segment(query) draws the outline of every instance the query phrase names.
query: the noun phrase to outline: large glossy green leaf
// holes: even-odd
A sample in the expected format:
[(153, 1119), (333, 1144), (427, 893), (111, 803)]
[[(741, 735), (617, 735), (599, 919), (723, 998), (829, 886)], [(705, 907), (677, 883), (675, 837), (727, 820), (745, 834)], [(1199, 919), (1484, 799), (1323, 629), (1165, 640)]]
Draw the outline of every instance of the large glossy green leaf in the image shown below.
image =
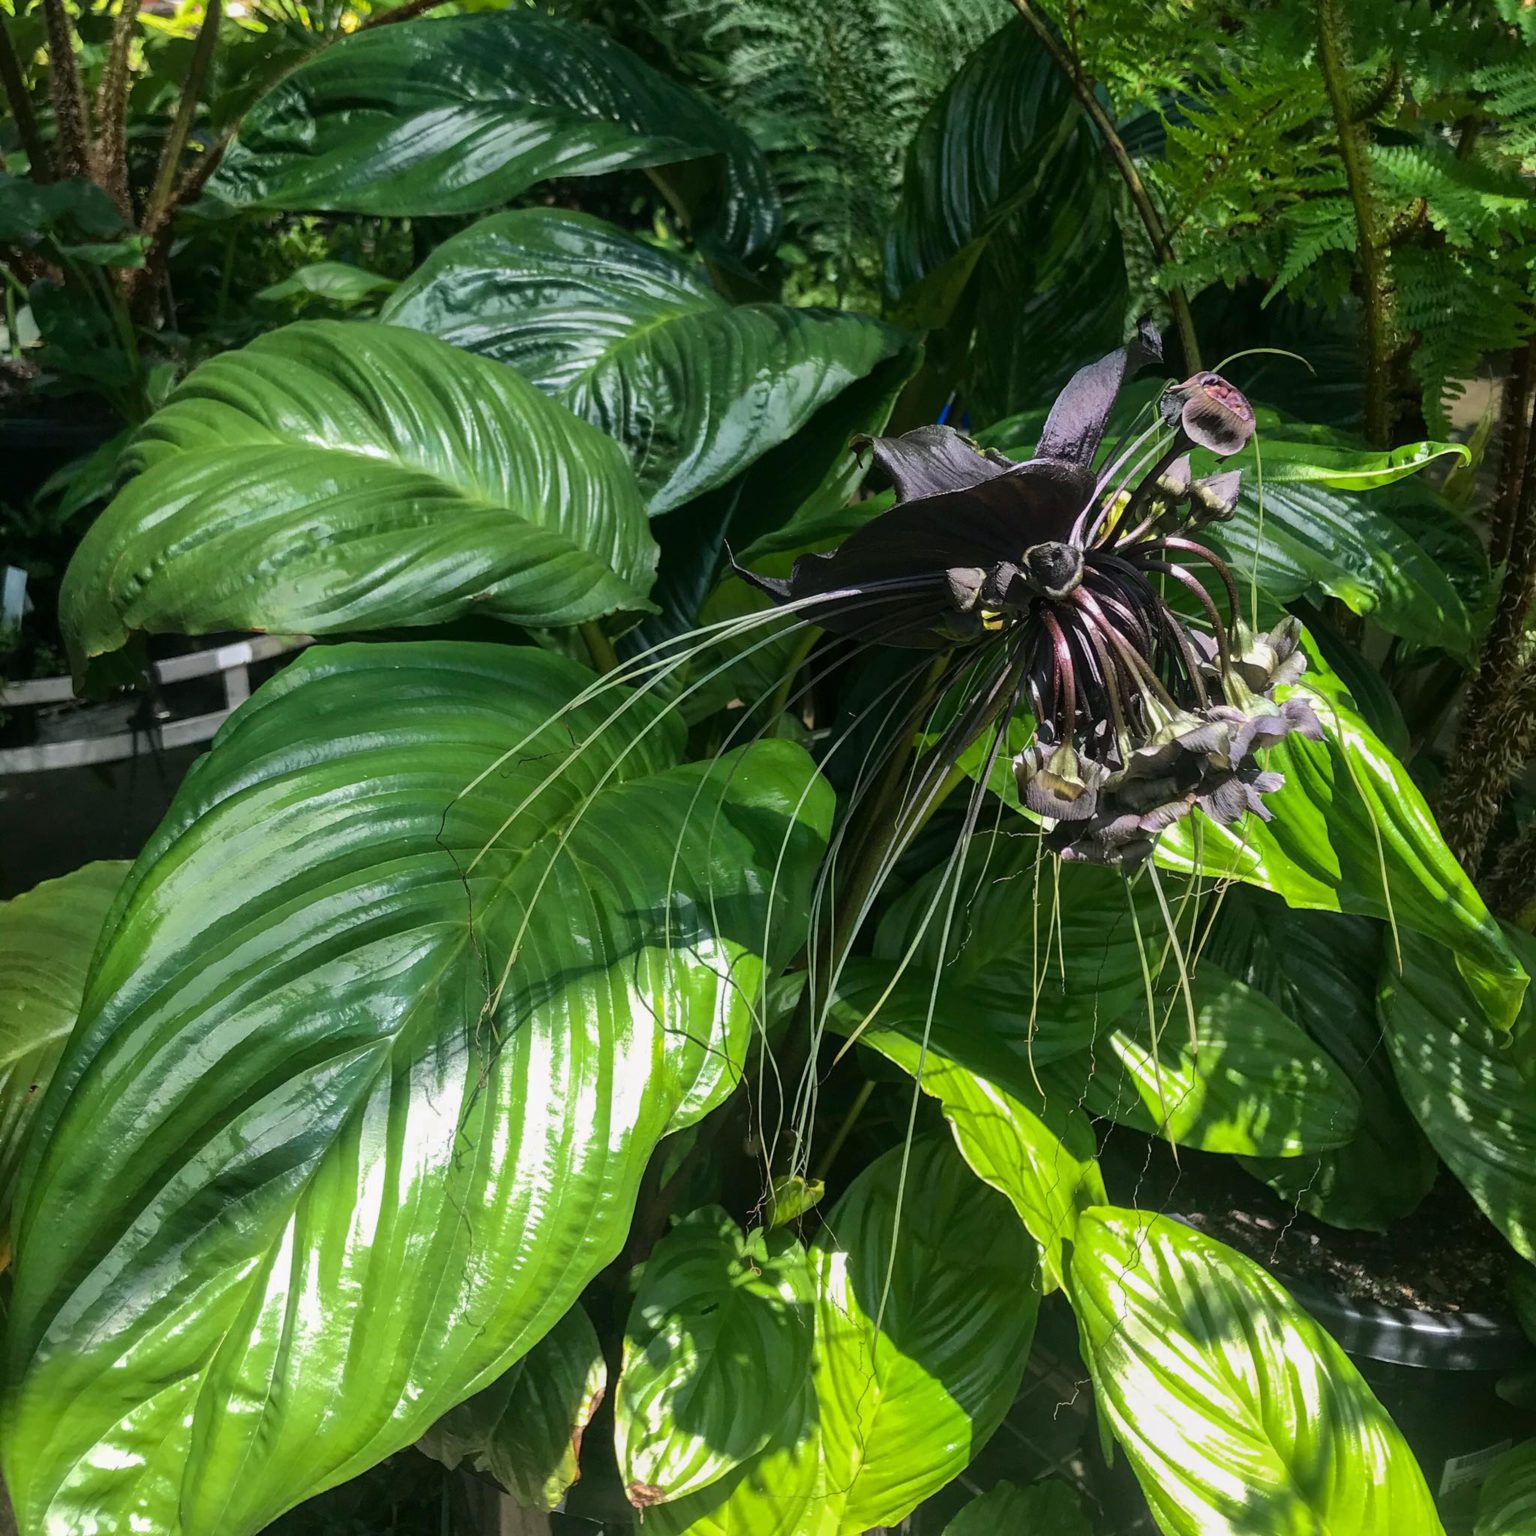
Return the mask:
[[(942, 996), (932, 1020), (897, 1005), (890, 1023), (881, 1012), (878, 1022), (864, 1027), (858, 1039), (915, 1078), (924, 1093), (938, 1100), (961, 1154), (977, 1177), (1006, 1196), (1041, 1250), (1044, 1285), (1053, 1289), (1064, 1273), (1065, 1249), (1073, 1239), (1081, 1212), (1106, 1198), (1091, 1129), (1076, 1100), (1044, 1075), (1039, 1086), (1027, 1053), (1014, 1050), (986, 1030), (987, 1015), (968, 1013), (964, 995), (954, 996), (952, 1013)], [(861, 1025), (886, 986), (880, 969), (851, 969), (846, 991), (838, 997), (831, 1024), (846, 1031)]]
[(1439, 1536), (1442, 1530), (1421, 1472), (1393, 1423), (1338, 1345), (1259, 1266), (1220, 1244), (1165, 1218), (1106, 1206), (1085, 1216), (1073, 1254), (1071, 1287), (1100, 1409), (1121, 1442), (1166, 1536), (1386, 1536), (1387, 1532)]
[(1527, 1440), (1513, 1447), (1494, 1463), (1480, 1491), (1474, 1536), (1536, 1536), (1536, 1440)]
[(758, 1230), (746, 1235), (726, 1211), (714, 1206), (686, 1217), (656, 1244), (643, 1270), (625, 1334), (623, 1367), (615, 1395), (615, 1430), (619, 1467), (630, 1502), (643, 1509), (686, 1496), (712, 1483), (764, 1449), (799, 1399), (811, 1363), (814, 1324), (811, 1276), (802, 1246), (790, 1233)]
[[(1415, 944), (1405, 948), (1400, 971), (1390, 951), (1382, 960), (1378, 1009), (1392, 1064), (1404, 1097), (1433, 1146), (1491, 1220), (1525, 1259), (1536, 1260), (1536, 1093), (1531, 1080), (1536, 1077), (1536, 1006), (1528, 1001), (1510, 1039), (1490, 1031), (1451, 954), (1439, 945)], [(1536, 963), (1536, 940), (1510, 932), (1527, 963)]]
[(1293, 1158), (1251, 1160), (1246, 1165), (1292, 1204), (1336, 1226), (1383, 1231), (1414, 1208), (1429, 1190), (1441, 1165), (1399, 1092), (1377, 1018), (1375, 979), (1384, 936), (1381, 924), (1340, 914), (1293, 912), (1268, 893), (1237, 887), (1226, 892), (1205, 954), (1278, 1003), (1345, 1073), (1360, 1103), (1355, 1135), (1339, 1150)]
[(1091, 1530), (1073, 1491), (1064, 1482), (1044, 1481), (1025, 1486), (1003, 1481), (970, 1502), (946, 1527), (945, 1536), (1091, 1536)]
[(836, 1509), (826, 1496), (814, 1385), (805, 1383), (787, 1418), (764, 1450), (707, 1487), (676, 1502), (660, 1505), (644, 1514), (645, 1528), (659, 1536), (843, 1536)]
[(25, 1536), (98, 1524), (185, 1536), (238, 1536), (384, 1457), (507, 1369), (551, 1328), (624, 1241), (638, 1178), (659, 1136), (701, 1116), (734, 1082), (765, 972), (797, 948), (831, 802), (799, 748), (768, 742), (711, 765), (675, 766), (681, 734), (641, 702), (617, 729), (595, 734), (616, 692), (557, 717), (591, 674), (547, 653), (515, 647), (425, 643), (316, 648), (276, 677), (222, 731), (131, 873), (88, 985), (80, 1021), (39, 1114), (18, 1198), (17, 1262), (0, 1451)]
[[(1091, 1112), (1205, 1152), (1286, 1158), (1342, 1146), (1353, 1138), (1360, 1099), (1341, 1068), (1290, 1016), (1263, 994), (1202, 957), (1191, 978), (1187, 1004), (1181, 987), (1167, 977), (1155, 998), (1156, 1011), (1150, 1022), (1144, 1002), (1116, 1022), (1092, 1056), (1061, 1070), (1083, 1069), (1083, 1104)], [(1195, 1019), (1195, 1045), (1191, 1043), (1188, 1020), (1190, 1006)]]
[(8, 1247), (6, 1229), (22, 1138), (43, 1095), (78, 1012), (89, 965), (105, 915), (128, 869), (126, 862), (104, 861), (90, 864), (0, 904), (0, 1249)]
[(1252, 471), (1245, 473), (1236, 513), (1218, 532), (1237, 572), (1254, 580), (1264, 596), (1276, 603), (1332, 597), (1396, 635), (1469, 658), (1474, 643), (1471, 620), (1456, 587), (1439, 563), (1404, 530), (1384, 507), (1324, 479), (1286, 478), (1271, 481), (1266, 451), (1262, 484)]
[(1437, 461), (1454, 458), (1461, 464), (1470, 463), (1471, 452), (1464, 444), (1423, 440), (1387, 450), (1371, 450), (1342, 441), (1331, 430), (1319, 433), (1293, 423), (1278, 427), (1278, 434), (1261, 430), (1258, 451), (1250, 446), (1238, 461), (1246, 472), (1251, 466), (1268, 485), (1310, 483), (1340, 490), (1364, 491), (1390, 485), (1414, 475)]
[(391, 299), (382, 316), (512, 366), (626, 447), (652, 514), (664, 513), (727, 481), (770, 448), (791, 438), (819, 409), (906, 345), (901, 332), (863, 315), (764, 303), (733, 306), (715, 290), (700, 267), (586, 215), (537, 208), (486, 219), (441, 245)]
[(1003, 26), (969, 58), (921, 123), (907, 154), (900, 204), (886, 245), (886, 291), (924, 325), (942, 324), (949, 316), (989, 238), (1037, 190), (1043, 173), (1076, 126), (1079, 114), (1070, 87), (1033, 31), (1017, 17)]
[(465, 1464), (498, 1484), (525, 1508), (554, 1510), (580, 1474), (579, 1459), (583, 1434), (602, 1398), (608, 1375), (600, 1342), (586, 1311), (578, 1305), (565, 1314), (532, 1350), (493, 1383), (445, 1415), (416, 1443), (419, 1449), (452, 1469)]
[(494, 13), (400, 24), (356, 33), (319, 52), (285, 77), (248, 114), (209, 188), (230, 203), (269, 209), (326, 210), (394, 216), (461, 215), (494, 209), (549, 176), (585, 176), (627, 168), (673, 168), (658, 180), (691, 211), (696, 228), (741, 258), (761, 258), (777, 238), (781, 213), (765, 161), (749, 137), (691, 91), (663, 76), (599, 30), (511, 7)]
[(528, 625), (568, 625), (644, 605), (657, 559), (634, 478), (616, 445), (511, 371), (406, 330), (371, 323), (311, 322), (287, 327), (199, 367), (141, 431), (130, 454), (138, 473), (91, 528), (65, 576), (60, 612), (78, 662), (122, 647), (135, 631), (201, 633), (231, 629), (332, 633), (438, 623), (469, 611)]
[(977, 1182), (947, 1142), (925, 1139), (883, 1155), (852, 1183), (833, 1209), (810, 1255), (817, 1282), (816, 1382), (826, 1496), (845, 1533), (896, 1524), (922, 1500), (964, 1470), (997, 1427), (1018, 1391), (1039, 1305), (1034, 1246), (997, 1196)]
[(1245, 881), (1277, 893), (1292, 907), (1350, 912), (1393, 921), (1407, 946), (1415, 933), (1451, 946), (1490, 1023), (1503, 1030), (1512, 1024), (1527, 988), (1527, 976), (1505, 936), (1441, 836), (1430, 809), (1411, 776), (1365, 724), (1333, 677), (1315, 663), (1302, 687), (1292, 691), (1313, 703), (1327, 740), (1313, 743), (1294, 734), (1268, 752), (1268, 766), (1285, 774), (1285, 786), (1265, 799), (1274, 819), (1265, 823), (1252, 816), (1227, 829), (1196, 816), (1178, 824), (1158, 839), (1157, 859), (1164, 867)]

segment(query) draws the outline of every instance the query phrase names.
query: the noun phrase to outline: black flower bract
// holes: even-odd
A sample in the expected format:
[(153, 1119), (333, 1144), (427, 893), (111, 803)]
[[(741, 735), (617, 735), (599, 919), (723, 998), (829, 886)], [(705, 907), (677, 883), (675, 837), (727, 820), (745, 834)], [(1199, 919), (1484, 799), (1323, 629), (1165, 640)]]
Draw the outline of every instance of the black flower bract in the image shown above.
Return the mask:
[(1096, 464), (1117, 394), (1130, 372), (1161, 357), (1157, 334), (1145, 326), (1135, 341), (1078, 371), (1054, 403), (1032, 459), (1017, 463), (943, 425), (867, 442), (875, 461), (895, 488), (896, 503), (828, 554), (801, 557), (787, 580), (742, 575), (826, 630), (875, 643), (957, 653), (978, 645), (995, 649), (998, 658), (982, 709), (970, 708), (940, 747), (955, 756), (999, 712), (1028, 704), (1036, 723), (1035, 741), (1013, 763), (1025, 805), (1050, 823), (1049, 844), (1059, 855), (1131, 867), (1148, 857), (1158, 833), (1196, 808), (1225, 825), (1250, 811), (1267, 817), (1262, 797), (1281, 786), (1281, 775), (1262, 769), (1256, 755), (1294, 729), (1319, 736), (1318, 722), (1304, 701), (1274, 702), (1274, 690), (1300, 676), (1299, 625), (1286, 619), (1268, 636), (1253, 636), (1239, 620), (1236, 584), (1220, 557), (1191, 534), (1233, 514), (1241, 477), (1231, 471), (1193, 480), (1189, 455), (1195, 447), (1224, 458), (1241, 450), (1253, 435), (1254, 413), (1243, 394), (1218, 374), (1203, 372), (1163, 390), (1155, 423)]

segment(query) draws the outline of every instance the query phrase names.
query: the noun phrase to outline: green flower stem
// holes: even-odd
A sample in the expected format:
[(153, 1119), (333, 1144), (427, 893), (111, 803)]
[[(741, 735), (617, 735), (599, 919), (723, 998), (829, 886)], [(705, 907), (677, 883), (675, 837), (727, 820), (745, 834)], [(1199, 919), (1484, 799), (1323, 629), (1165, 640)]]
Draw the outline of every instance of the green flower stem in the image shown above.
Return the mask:
[(1365, 399), (1366, 436), (1374, 448), (1390, 447), (1392, 435), (1391, 369), (1395, 319), (1395, 292), (1388, 267), (1384, 234), (1374, 205), (1366, 163), (1364, 133), (1351, 111), (1343, 46), (1344, 27), (1339, 0), (1318, 0), (1319, 59), (1337, 130), (1339, 147), (1358, 230), (1358, 255), (1362, 286), (1367, 357)]
[(173, 202), (178, 169), (189, 137), (199, 99), (211, 65), (222, 16), (222, 0), (208, 0), (203, 20), (198, 32), (188, 73), (171, 128), (163, 145), (154, 185), (144, 215), (143, 230), (152, 242), (157, 242), (166, 226)]
[(874, 1091), (875, 1085), (874, 1080), (866, 1080), (838, 1126), (832, 1138), (820, 1155), (813, 1180), (824, 1182), (828, 1176), (837, 1155), (841, 1150), (865, 1109)]
[[(1016, 10), (1038, 36), (1069, 81), (1083, 109), (1097, 129), (1115, 163), (1145, 229), (1159, 263), (1167, 267), (1176, 260), (1170, 235), (1130, 154), (1095, 94), (1093, 82), (1088, 78), (1079, 59), (1068, 50), (1046, 22), (1033, 9), (1029, 0), (1010, 0)], [(1167, 288), (1187, 366), (1191, 372), (1199, 371), (1202, 365), (1190, 305), (1181, 287), (1170, 283)]]
[(612, 642), (596, 621), (590, 621), (580, 625), (579, 630), (593, 669), (605, 675), (618, 669), (620, 661)]

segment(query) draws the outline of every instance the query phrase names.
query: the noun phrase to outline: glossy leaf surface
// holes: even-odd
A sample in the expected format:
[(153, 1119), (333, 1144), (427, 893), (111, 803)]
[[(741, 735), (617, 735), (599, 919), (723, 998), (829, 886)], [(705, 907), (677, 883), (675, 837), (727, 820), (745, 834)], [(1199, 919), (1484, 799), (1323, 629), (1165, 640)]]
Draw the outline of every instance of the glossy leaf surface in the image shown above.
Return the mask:
[(248, 114), (209, 189), (230, 203), (269, 209), (320, 210), (400, 216), (464, 215), (496, 208), (549, 176), (585, 176), (629, 168), (672, 167), (673, 193), (689, 206), (697, 227), (726, 249), (747, 260), (764, 256), (779, 232), (779, 206), (765, 162), (749, 138), (694, 93), (665, 77), (599, 30), (518, 9), (410, 22), (364, 30), (323, 49), (283, 78)]
[(46, 882), (0, 905), (0, 1244), (5, 1243), (9, 1210), (23, 1136), (42, 1097), (77, 1016), (89, 966), (106, 915), (129, 867), (124, 861), (100, 861)]
[[(1438, 945), (1414, 944), (1404, 951), (1401, 973), (1390, 953), (1382, 961), (1379, 999), (1380, 1019), (1400, 1089), (1428, 1139), (1492, 1222), (1524, 1258), (1536, 1261), (1536, 1185), (1530, 1175), (1536, 1154), (1536, 1057), (1536, 1011), (1528, 1001), (1510, 1039), (1490, 1031), (1450, 954)], [(1536, 941), (1511, 933), (1527, 962), (1536, 961)]]
[(745, 1235), (725, 1210), (715, 1207), (691, 1214), (660, 1239), (646, 1261), (625, 1334), (624, 1363), (615, 1398), (616, 1441), (620, 1471), (630, 1502), (643, 1509), (679, 1498), (713, 1482), (765, 1448), (801, 1394), (810, 1367), (814, 1329), (811, 1276), (802, 1246), (790, 1233), (757, 1231)]
[(1225, 829), (1197, 815), (1174, 826), (1159, 839), (1157, 859), (1165, 867), (1239, 879), (1277, 893), (1292, 907), (1350, 912), (1394, 921), (1400, 934), (1433, 938), (1456, 949), (1457, 962), (1494, 1028), (1508, 1029), (1518, 1012), (1529, 981), (1506, 937), (1445, 843), (1422, 793), (1404, 768), (1361, 719), (1334, 678), (1314, 666), (1298, 694), (1313, 703), (1327, 740), (1315, 743), (1293, 734), (1267, 753), (1267, 766), (1285, 774), (1285, 786), (1265, 798), (1274, 818), (1266, 824), (1251, 816)]
[(906, 1160), (900, 1147), (882, 1156), (848, 1187), (810, 1253), (818, 1287), (816, 1380), (825, 1487), (844, 1533), (894, 1524), (965, 1468), (996, 1428), (1016, 1395), (1033, 1335), (1039, 1295), (1034, 1245), (996, 1194), (981, 1185), (946, 1142), (919, 1139)]
[(1480, 1491), (1474, 1536), (1536, 1536), (1536, 1440), (1526, 1440), (1506, 1451), (1493, 1465)]
[(1037, 189), (1042, 172), (1069, 136), (1079, 114), (1070, 87), (1037, 37), (1021, 19), (1013, 19), (973, 53), (922, 122), (907, 153), (900, 204), (887, 242), (885, 279), (888, 294), (913, 309), (923, 324), (943, 324), (990, 236)]
[(652, 514), (667, 512), (729, 480), (768, 449), (791, 438), (825, 404), (903, 348), (903, 333), (863, 315), (764, 303), (733, 306), (714, 289), (700, 266), (584, 214), (535, 208), (490, 217), (442, 244), (393, 296), (382, 317), (510, 365), (626, 447)]
[(1471, 619), (1454, 583), (1438, 561), (1401, 527), (1378, 500), (1341, 489), (1323, 479), (1303, 478), (1295, 462), (1296, 477), (1270, 481), (1267, 451), (1263, 454), (1263, 486), (1251, 471), (1245, 474), (1236, 514), (1219, 528), (1219, 538), (1237, 572), (1254, 582), (1272, 602), (1285, 603), (1304, 597), (1316, 602), (1331, 596), (1390, 632), (1419, 644), (1440, 646), (1458, 656), (1469, 659), (1473, 642)]
[(579, 1304), (567, 1313), (530, 1351), (492, 1384), (446, 1414), (416, 1443), (419, 1449), (453, 1469), (465, 1464), (496, 1482), (522, 1506), (543, 1511), (555, 1509), (580, 1474), (579, 1460), (583, 1434), (605, 1393), (607, 1371), (599, 1339), (585, 1310)]
[(1072, 1261), (1071, 1293), (1084, 1338), (1098, 1405), (1124, 1448), (1165, 1536), (1227, 1536), (1260, 1531), (1288, 1536), (1382, 1536), (1386, 1531), (1438, 1536), (1442, 1530), (1422, 1474), (1396, 1427), (1338, 1345), (1260, 1267), (1233, 1251), (1166, 1218), (1106, 1206), (1084, 1217)]
[(327, 634), (437, 623), (471, 612), (532, 626), (568, 625), (644, 605), (657, 559), (634, 478), (618, 446), (512, 372), (410, 331), (369, 323), (311, 322), (287, 327), (203, 364), (143, 428), (130, 452), (138, 473), (91, 528), (66, 574), (60, 612), (78, 662), (120, 648), (134, 632), (204, 633), (230, 629)]
[(698, 1492), (646, 1512), (645, 1526), (657, 1536), (843, 1536), (835, 1507), (827, 1498), (821, 1454), (815, 1387), (807, 1381), (787, 1417), (763, 1451)]
[[(1359, 1113), (1359, 1098), (1342, 1069), (1295, 1021), (1263, 994), (1202, 958), (1190, 980), (1188, 1001), (1174, 978), (1165, 977), (1150, 1021), (1144, 1003), (1120, 1019), (1097, 1046), (1083, 1078), (1084, 1104), (1091, 1112), (1205, 1152), (1284, 1158), (1342, 1146), (1352, 1139)], [(1189, 1007), (1193, 1009), (1196, 1046), (1190, 1046)]]
[(1337, 1150), (1293, 1158), (1251, 1160), (1245, 1165), (1289, 1202), (1335, 1226), (1383, 1231), (1415, 1207), (1433, 1185), (1440, 1163), (1399, 1092), (1377, 1018), (1375, 977), (1385, 932), (1381, 925), (1362, 918), (1290, 911), (1270, 894), (1236, 887), (1226, 893), (1205, 955), (1262, 991), (1299, 1024), (1346, 1076), (1360, 1104), (1354, 1137)]
[(987, 1015), (968, 1011), (965, 995), (942, 993), (930, 1021), (925, 998), (892, 995), (892, 1014), (882, 1011), (867, 1025), (869, 1011), (884, 993), (890, 972), (875, 965), (851, 967), (834, 1009), (831, 1025), (846, 1033), (864, 1024), (858, 1040), (914, 1077), (923, 1092), (938, 1100), (963, 1158), (977, 1177), (1006, 1196), (1041, 1250), (1044, 1284), (1053, 1289), (1063, 1272), (1063, 1246), (1072, 1240), (1082, 1210), (1105, 1199), (1092, 1132), (1076, 1101), (1048, 1077), (1037, 1078), (1027, 1050), (1014, 1049), (983, 1026)]
[(702, 1115), (735, 1082), (761, 980), (800, 944), (810, 876), (822, 850), (831, 799), (798, 747), (768, 742), (711, 765), (675, 766), (681, 734), (644, 702), (602, 734), (615, 691), (555, 719), (591, 675), (535, 649), (439, 642), (315, 648), (278, 675), (225, 727), (132, 871), (94, 968), (78, 1026), (41, 1111), (18, 1198), (17, 1260), (0, 1454), (25, 1536), (107, 1522), (181, 1536), (239, 1536), (406, 1444), (529, 1351), (622, 1245), (639, 1176), (658, 1138)]

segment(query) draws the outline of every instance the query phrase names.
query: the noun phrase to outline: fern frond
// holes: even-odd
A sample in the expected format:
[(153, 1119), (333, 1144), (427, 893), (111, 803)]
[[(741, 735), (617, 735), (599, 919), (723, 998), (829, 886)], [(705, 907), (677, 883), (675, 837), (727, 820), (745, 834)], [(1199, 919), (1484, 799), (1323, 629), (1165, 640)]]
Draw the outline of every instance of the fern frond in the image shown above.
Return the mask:
[(675, 24), (701, 28), (718, 62), (718, 78), (704, 84), (771, 155), (791, 235), (812, 253), (829, 261), (840, 284), (877, 272), (880, 246), (895, 203), (906, 146), (923, 115), (967, 56), (1005, 21), (993, 0), (925, 0), (923, 6), (892, 0), (674, 0), (668, 18)]

